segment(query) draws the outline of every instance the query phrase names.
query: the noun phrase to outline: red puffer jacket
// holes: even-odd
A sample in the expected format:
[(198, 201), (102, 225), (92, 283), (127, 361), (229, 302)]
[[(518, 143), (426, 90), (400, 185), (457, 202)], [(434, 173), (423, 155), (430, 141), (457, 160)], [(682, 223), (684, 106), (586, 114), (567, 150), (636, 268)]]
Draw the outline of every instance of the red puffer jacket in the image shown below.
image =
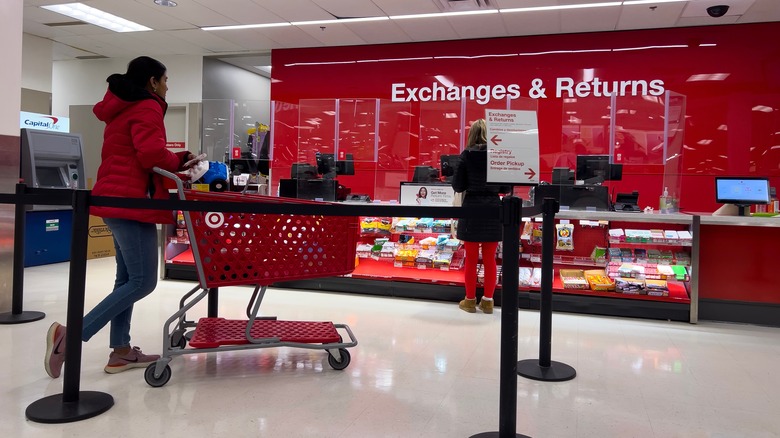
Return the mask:
[[(164, 188), (162, 177), (152, 171), (155, 166), (171, 172), (179, 171), (188, 152), (173, 153), (166, 148), (166, 133), (164, 125), (164, 115), (167, 105), (161, 98), (144, 90), (120, 90), (112, 83), (102, 101), (96, 104), (93, 110), (98, 119), (106, 123), (100, 165), (92, 194), (96, 196), (111, 196), (133, 198), (169, 199), (168, 191)], [(151, 223), (173, 223), (172, 211), (158, 210), (127, 209), (114, 207), (91, 207), (91, 214), (105, 218), (119, 218)], [(116, 95), (121, 95), (129, 100), (122, 99)]]

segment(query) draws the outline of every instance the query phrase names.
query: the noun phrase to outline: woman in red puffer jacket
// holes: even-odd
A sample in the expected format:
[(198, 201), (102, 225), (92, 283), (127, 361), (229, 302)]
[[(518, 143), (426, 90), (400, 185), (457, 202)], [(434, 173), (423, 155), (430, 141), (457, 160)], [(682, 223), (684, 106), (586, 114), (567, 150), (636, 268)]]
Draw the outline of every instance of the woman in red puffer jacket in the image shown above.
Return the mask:
[[(92, 195), (107, 196), (133, 198), (170, 199), (160, 176), (152, 171), (155, 166), (173, 172), (185, 170), (184, 163), (195, 158), (191, 152), (172, 153), (166, 147), (164, 116), (167, 109), (165, 98), (168, 88), (166, 67), (158, 61), (148, 57), (139, 57), (130, 62), (126, 74), (114, 74), (108, 77), (108, 89), (102, 101), (96, 104), (93, 111), (98, 118), (106, 123), (100, 165)], [(157, 223), (172, 223), (173, 219), (171, 211), (133, 209), (114, 207), (93, 207), (90, 213), (103, 218), (112, 232), (116, 251), (117, 272), (113, 290), (92, 310), (84, 317), (82, 340), (87, 341), (107, 324), (111, 323), (109, 347), (113, 349), (104, 370), (108, 373), (115, 373), (138, 367), (144, 367), (158, 359), (159, 355), (146, 355), (130, 344), (130, 322), (134, 303), (152, 292), (156, 286), (158, 264)], [(50, 377), (59, 377), (65, 357), (65, 327), (55, 321), (48, 330), (44, 366)]]

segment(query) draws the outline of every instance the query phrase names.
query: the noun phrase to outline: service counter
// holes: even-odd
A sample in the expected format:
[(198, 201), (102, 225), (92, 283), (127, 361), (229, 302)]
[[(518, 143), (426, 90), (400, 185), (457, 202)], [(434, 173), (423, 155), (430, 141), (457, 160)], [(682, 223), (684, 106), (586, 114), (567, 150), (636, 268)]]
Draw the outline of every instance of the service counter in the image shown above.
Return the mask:
[(703, 319), (780, 326), (780, 270), (777, 263), (780, 246), (780, 217), (768, 217), (701, 216), (700, 240), (700, 269), (697, 276), (699, 281), (699, 317)]

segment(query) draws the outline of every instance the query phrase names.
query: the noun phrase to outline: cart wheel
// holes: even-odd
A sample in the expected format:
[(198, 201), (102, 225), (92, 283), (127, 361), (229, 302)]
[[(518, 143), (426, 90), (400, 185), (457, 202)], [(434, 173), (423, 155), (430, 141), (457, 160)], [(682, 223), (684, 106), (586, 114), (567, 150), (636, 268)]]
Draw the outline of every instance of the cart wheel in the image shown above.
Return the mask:
[(350, 364), (351, 358), (350, 354), (347, 350), (342, 348), (338, 350), (341, 356), (341, 360), (339, 363), (336, 359), (332, 354), (328, 353), (328, 362), (331, 367), (336, 370), (342, 370), (346, 368)]
[(183, 330), (181, 331), (176, 331), (172, 333), (171, 340), (171, 348), (178, 348), (182, 349), (186, 348), (187, 343), (187, 339), (184, 334)]
[(155, 372), (156, 363), (151, 363), (146, 369), (144, 375), (146, 381), (150, 386), (155, 387), (161, 387), (165, 385), (170, 379), (172, 373), (170, 367), (166, 364), (165, 368), (159, 378), (155, 378), (154, 374)]

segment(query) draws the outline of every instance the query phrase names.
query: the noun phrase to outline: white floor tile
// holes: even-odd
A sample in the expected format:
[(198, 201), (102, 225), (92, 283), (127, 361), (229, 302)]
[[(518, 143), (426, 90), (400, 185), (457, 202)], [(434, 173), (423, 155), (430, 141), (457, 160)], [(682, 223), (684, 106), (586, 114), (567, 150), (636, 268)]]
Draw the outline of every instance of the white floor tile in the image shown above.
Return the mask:
[[(451, 303), (293, 290), (268, 290), (260, 313), (293, 320), (319, 320), (350, 324), (358, 339), (349, 367), (341, 372), (331, 369), (323, 351), (285, 348), (183, 355), (171, 360), (171, 381), (162, 388), (149, 388), (140, 369), (110, 376), (102, 371), (108, 356), (108, 328), (83, 345), (81, 388), (112, 394), (116, 405), (98, 417), (70, 424), (47, 425), (25, 420), (26, 406), (45, 396), (62, 392), (63, 379), (50, 380), (43, 370), (44, 336), (52, 321), (66, 322), (68, 263), (25, 269), (25, 309), (47, 312), (44, 321), (0, 327), (0, 381), (4, 382), (0, 405), (0, 435), (12, 437), (145, 436), (187, 437), (202, 436), (323, 437), (397, 437), (452, 438), (499, 430), (500, 308), (493, 315), (467, 314)], [(690, 324), (566, 314), (554, 314), (552, 359), (575, 367), (578, 377), (568, 382), (540, 382), (517, 376), (516, 432), (539, 438), (602, 437), (692, 438), (739, 437), (780, 438), (780, 372), (780, 329), (730, 324)], [(160, 350), (163, 321), (177, 308), (180, 297), (195, 285), (189, 282), (160, 281), (157, 290), (134, 307), (133, 343), (150, 353)], [(519, 359), (539, 360), (539, 312), (520, 310), (517, 342)], [(85, 309), (90, 310), (113, 284), (113, 259), (89, 261)], [(220, 317), (242, 318), (252, 289), (244, 287), (220, 290)], [(206, 303), (199, 303), (187, 316), (204, 316)]]

